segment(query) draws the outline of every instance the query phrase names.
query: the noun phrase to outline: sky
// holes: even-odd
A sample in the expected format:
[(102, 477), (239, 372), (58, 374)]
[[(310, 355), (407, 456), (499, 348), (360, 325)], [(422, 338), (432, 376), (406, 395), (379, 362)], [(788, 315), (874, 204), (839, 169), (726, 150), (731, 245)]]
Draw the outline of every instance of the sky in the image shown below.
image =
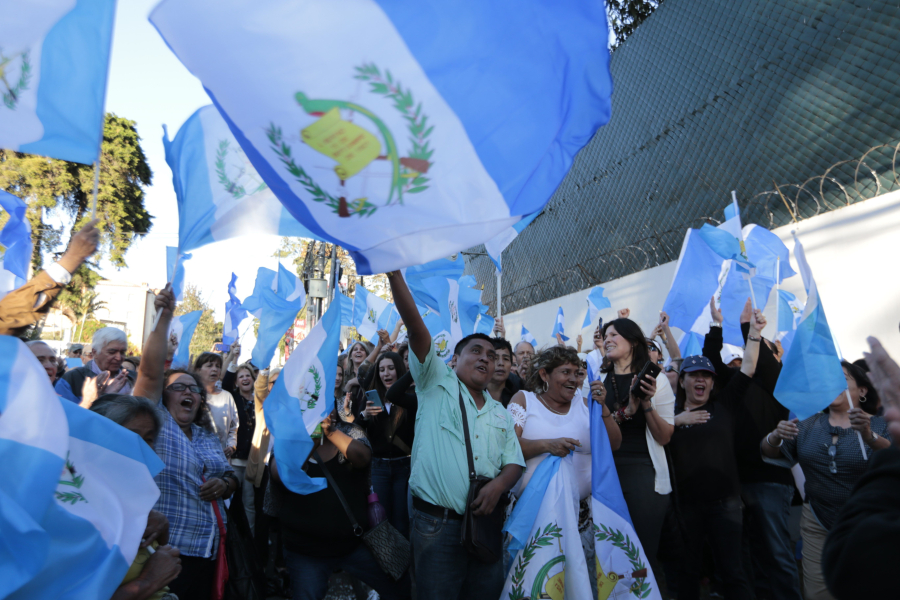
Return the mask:
[[(166, 284), (165, 246), (177, 246), (178, 219), (176, 199), (172, 182), (172, 173), (165, 160), (162, 138), (164, 124), (168, 127), (169, 137), (173, 138), (184, 121), (199, 108), (211, 103), (200, 83), (177, 59), (148, 20), (148, 15), (159, 0), (129, 0), (118, 2), (106, 103), (106, 111), (136, 122), (142, 145), (153, 174), (152, 186), (145, 188), (145, 206), (153, 217), (153, 226), (147, 235), (133, 244), (126, 256), (127, 268), (117, 269), (107, 263), (101, 265), (101, 275), (108, 279), (148, 284), (155, 289)], [(223, 320), (228, 284), (232, 271), (237, 275), (238, 297), (242, 299), (252, 292), (257, 269), (262, 265), (275, 270), (279, 261), (272, 255), (280, 244), (277, 236), (253, 235), (220, 242), (195, 250), (192, 259), (185, 263), (186, 283), (194, 283), (216, 311), (216, 320)]]

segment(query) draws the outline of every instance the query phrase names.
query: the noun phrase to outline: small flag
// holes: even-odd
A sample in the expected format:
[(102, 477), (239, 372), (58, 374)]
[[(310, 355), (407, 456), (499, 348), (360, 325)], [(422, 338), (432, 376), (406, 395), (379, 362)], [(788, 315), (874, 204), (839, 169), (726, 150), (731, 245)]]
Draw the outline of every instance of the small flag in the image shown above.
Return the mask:
[(564, 332), (564, 315), (562, 307), (560, 305), (557, 315), (553, 330), (551, 336), (555, 343), (557, 334), (559, 334), (563, 341), (568, 341), (569, 339)]
[(242, 308), (240, 300), (237, 297), (237, 291), (236, 286), (237, 276), (232, 272), (231, 280), (228, 286), (228, 292), (229, 298), (226, 302), (224, 326), (223, 327), (223, 344), (228, 347), (240, 338), (239, 327), (241, 323), (248, 315), (247, 311)]
[(340, 296), (341, 308), (341, 327), (350, 327), (354, 326), (353, 319), (353, 309), (354, 303), (353, 299), (349, 298), (339, 291), (335, 291), (335, 297)]
[(23, 1), (7, 0), (0, 5), (3, 16), (0, 22), (0, 147), (85, 164), (93, 163), (99, 159), (104, 123), (104, 106), (115, 4), (115, 0), (59, 0)]
[[(200, 79), (255, 168), (287, 209), (316, 236), (349, 250), (361, 275), (386, 272), (448, 255), (485, 242), (544, 207), (573, 163), (574, 156), (610, 118), (612, 85), (607, 44), (609, 28), (602, 3), (554, 3), (513, 0), (455, 3), (427, 0), (412, 13), (405, 2), (361, 0), (350, 10), (338, 3), (281, 0), (258, 3), (230, 0), (216, 3), (214, 11), (206, 0), (164, 0), (153, 11), (150, 18), (176, 56)], [(453, 43), (435, 42), (453, 30)], [(311, 56), (316, 56), (317, 69), (308, 68)]]
[(417, 304), (424, 306), (431, 309), (439, 314), (441, 310), (441, 301), (435, 297), (435, 291), (429, 288), (426, 282), (433, 278), (441, 278), (459, 280), (463, 275), (465, 263), (458, 255), (456, 259), (446, 258), (438, 259), (421, 265), (408, 267), (402, 270), (403, 276)]
[(783, 358), (781, 371), (773, 393), (775, 397), (781, 404), (795, 413), (800, 420), (804, 420), (828, 406), (847, 386), (838, 352), (819, 297), (816, 284), (799, 239), (794, 235), (795, 245), (794, 254), (807, 291), (807, 302), (796, 329), (793, 341)]
[(582, 328), (583, 329), (589, 326), (593, 323), (599, 323), (598, 319), (600, 310), (611, 307), (611, 303), (604, 295), (604, 289), (598, 286), (591, 290), (587, 297), (588, 308)]
[(185, 272), (184, 263), (193, 256), (182, 252), (179, 258), (178, 253), (178, 247), (166, 246), (167, 266), (167, 276), (168, 280), (172, 285), (172, 291), (177, 301), (182, 301), (184, 294), (184, 286)]
[(167, 130), (163, 139), (167, 162), (172, 170), (179, 214), (179, 247), (185, 252), (217, 241), (252, 234), (267, 234), (318, 239), (287, 212), (254, 168), (215, 107), (211, 105), (199, 109), (183, 124), (173, 140), (169, 142)]
[(804, 311), (804, 305), (792, 294), (784, 290), (778, 289), (778, 310), (777, 333), (776, 339), (780, 340), (785, 353), (788, 351), (793, 340), (797, 326)]
[(719, 287), (724, 259), (709, 247), (700, 235), (699, 230), (688, 229), (676, 266), (671, 287), (663, 306), (662, 310), (668, 314), (670, 325), (685, 331), (691, 331), (698, 319), (708, 308), (710, 299)]
[(523, 326), (521, 328), (521, 337), (520, 341), (529, 343), (531, 345), (536, 348), (537, 344), (535, 337)]
[(299, 342), (284, 367), (265, 403), (264, 410), (266, 425), (275, 439), (274, 450), (280, 478), (287, 488), (298, 494), (311, 494), (326, 487), (326, 481), (320, 478), (311, 480), (302, 468), (314, 445), (310, 436), (316, 427), (334, 408), (333, 384), (336, 376), (337, 359), (339, 352), (341, 317), (341, 296), (336, 295), (325, 314), (305, 338)]
[(393, 305), (375, 294), (358, 285), (356, 289), (353, 307), (353, 323), (360, 335), (374, 343), (378, 339), (377, 330), (387, 328), (387, 321), (393, 309)]
[(174, 347), (174, 353), (172, 359), (171, 368), (190, 368), (190, 361), (191, 357), (190, 348), (190, 344), (195, 330), (203, 311), (199, 310), (174, 317), (171, 322), (169, 329), (168, 342), (170, 350)]
[(295, 274), (288, 272), (280, 263), (278, 273), (263, 267), (259, 268), (253, 294), (243, 301), (241, 308), (258, 318), (259, 324), (256, 343), (252, 351), (251, 358), (253, 364), (262, 368), (268, 367), (273, 358), (279, 342), (305, 304), (306, 295), (303, 283)]
[(17, 197), (4, 191), (0, 190), (0, 206), (8, 213), (9, 217), (0, 234), (0, 243), (5, 249), (0, 266), (0, 298), (15, 289), (19, 288), (27, 282), (30, 262), (33, 248), (30, 224), (26, 217), (27, 204)]

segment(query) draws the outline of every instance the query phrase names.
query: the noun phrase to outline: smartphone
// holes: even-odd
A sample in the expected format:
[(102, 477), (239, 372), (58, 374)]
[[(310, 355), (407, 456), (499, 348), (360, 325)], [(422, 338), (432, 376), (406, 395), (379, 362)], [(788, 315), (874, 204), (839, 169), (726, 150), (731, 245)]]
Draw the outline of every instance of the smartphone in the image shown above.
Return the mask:
[(365, 394), (367, 402), (372, 402), (376, 406), (380, 408), (384, 408), (384, 407), (377, 390), (368, 390)]
[(230, 349), (230, 345), (226, 345), (222, 343), (216, 343), (214, 346), (214, 352), (228, 352)]
[(656, 364), (651, 361), (648, 361), (639, 373), (631, 390), (632, 395), (641, 400), (646, 400), (646, 395), (640, 385), (647, 375), (651, 376), (655, 380), (661, 372), (661, 368)]
[(599, 319), (598, 327), (602, 332), (603, 324), (603, 319), (601, 316)]

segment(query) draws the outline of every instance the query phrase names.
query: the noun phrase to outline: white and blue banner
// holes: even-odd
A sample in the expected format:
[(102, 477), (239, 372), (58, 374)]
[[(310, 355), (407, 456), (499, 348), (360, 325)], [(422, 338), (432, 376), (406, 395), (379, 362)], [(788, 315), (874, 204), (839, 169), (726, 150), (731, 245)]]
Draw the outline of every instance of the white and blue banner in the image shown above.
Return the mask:
[(168, 332), (168, 345), (170, 349), (174, 348), (174, 353), (172, 359), (171, 368), (184, 368), (189, 369), (191, 366), (191, 361), (190, 344), (195, 330), (203, 311), (199, 310), (173, 317)]
[(69, 402), (61, 402), (69, 424), (68, 450), (54, 495), (55, 501), (42, 523), (51, 538), (49, 554), (40, 573), (11, 597), (18, 600), (45, 598), (73, 600), (88, 598), (109, 598), (115, 592), (135, 558), (147, 523), (147, 517), (159, 497), (159, 491), (153, 477), (165, 467), (151, 447), (136, 434), (106, 418)]
[(788, 351), (783, 355), (782, 368), (773, 393), (778, 402), (795, 413), (801, 421), (824, 409), (842, 392), (847, 389), (847, 382), (843, 372), (838, 350), (832, 335), (804, 249), (798, 238), (794, 235), (795, 244), (794, 252), (807, 294), (807, 300)]
[(423, 0), (412, 9), (402, 0), (359, 0), (337, 3), (326, 0), (253, 2), (249, 0), (163, 0), (149, 17), (181, 62), (200, 79), (257, 172), (294, 217), (318, 237), (349, 249), (360, 274), (381, 273), (432, 260), (488, 241), (526, 217), (541, 210), (567, 173), (576, 154), (611, 117), (607, 14), (603, 3), (496, 0), (492, 2)]
[[(602, 406), (589, 396), (591, 426), (592, 492), (592, 512), (596, 559), (595, 563), (598, 598), (624, 598), (629, 592), (634, 598), (661, 600), (661, 596), (649, 562), (636, 533), (622, 492), (602, 414)], [(597, 380), (590, 366), (588, 372), (588, 381)]]
[(232, 272), (231, 280), (228, 286), (228, 292), (229, 298), (226, 302), (224, 326), (223, 327), (223, 344), (229, 346), (240, 339), (239, 327), (242, 322), (248, 315), (247, 311), (242, 308), (240, 300), (237, 297), (237, 287), (236, 289), (237, 276)]
[(531, 345), (536, 348), (537, 344), (536, 340), (532, 334), (522, 325), (521, 330), (521, 336), (520, 341), (529, 343)]
[(548, 455), (538, 466), (521, 495), (503, 530), (511, 535), (508, 551), (512, 560), (501, 598), (520, 599), (524, 598), (585, 599), (593, 597), (586, 558), (578, 528), (579, 504), (577, 477), (578, 473), (573, 462), (573, 454), (563, 458)]
[(252, 351), (251, 357), (252, 363), (260, 368), (267, 368), (273, 359), (279, 342), (293, 323), (297, 315), (306, 302), (306, 295), (303, 283), (298, 277), (279, 264), (278, 273), (263, 267), (259, 267), (253, 293), (243, 301), (240, 307), (260, 320), (259, 324), (256, 343)]
[(184, 290), (185, 270), (184, 263), (192, 257), (192, 254), (181, 253), (179, 257), (179, 248), (171, 246), (166, 246), (167, 270), (167, 281), (171, 283), (171, 288), (177, 302), (182, 301), (184, 296)]
[(489, 257), (494, 263), (498, 273), (502, 273), (502, 253), (512, 242), (540, 213), (539, 211), (525, 217), (493, 238), (484, 243), (485, 249)]
[(298, 494), (308, 494), (324, 489), (327, 484), (324, 478), (311, 479), (303, 470), (303, 466), (313, 447), (310, 435), (316, 427), (334, 408), (334, 388), (339, 350), (341, 321), (341, 296), (336, 296), (322, 318), (292, 352), (264, 405), (265, 423), (275, 440), (274, 453), (280, 478), (287, 488)]
[(0, 243), (3, 247), (4, 251), (0, 267), (0, 298), (23, 285), (27, 282), (33, 247), (30, 224), (26, 217), (27, 206), (25, 202), (16, 196), (0, 190), (0, 206), (8, 213), (9, 217), (0, 234)]
[(795, 295), (784, 290), (778, 289), (777, 331), (776, 339), (780, 340), (784, 351), (788, 351), (793, 340), (794, 335), (804, 310), (804, 304), (797, 299)]
[(104, 104), (116, 0), (0, 0), (0, 103), (0, 147), (89, 165), (99, 159), (104, 121)]
[(567, 341), (569, 338), (565, 334), (564, 325), (565, 327), (564, 319), (565, 319), (563, 310), (561, 306), (558, 309), (557, 315), (551, 335), (553, 340), (557, 340), (557, 335), (559, 335), (563, 341)]
[[(360, 336), (374, 343), (378, 340), (377, 331), (381, 329), (387, 330), (395, 325), (399, 316), (392, 304), (361, 286), (357, 284), (353, 304), (353, 324)], [(393, 316), (397, 317), (391, 322)]]
[(403, 276), (417, 304), (429, 308), (440, 315), (442, 301), (435, 295), (440, 291), (439, 286), (432, 286), (433, 282), (428, 282), (433, 278), (444, 278), (458, 281), (463, 275), (465, 264), (461, 256), (457, 255), (456, 259), (448, 258), (442, 258), (421, 265), (411, 266), (402, 270)]
[(610, 300), (604, 296), (604, 288), (597, 286), (591, 290), (587, 297), (587, 301), (588, 307), (582, 329), (589, 327), (594, 323), (599, 323), (599, 314), (602, 309), (611, 308)]
[(44, 369), (24, 343), (11, 336), (0, 336), (0, 454), (3, 458), (0, 462), (0, 598), (6, 598), (33, 579), (43, 568), (50, 550), (50, 536), (42, 524), (45, 515), (52, 505), (68, 449), (69, 427), (64, 409)]
[(183, 124), (173, 140), (169, 142), (167, 132), (163, 139), (167, 161), (172, 171), (179, 212), (179, 246), (184, 252), (218, 241), (249, 234), (268, 234), (297, 237), (316, 237), (288, 213), (256, 171), (215, 107), (210, 105), (199, 109)]

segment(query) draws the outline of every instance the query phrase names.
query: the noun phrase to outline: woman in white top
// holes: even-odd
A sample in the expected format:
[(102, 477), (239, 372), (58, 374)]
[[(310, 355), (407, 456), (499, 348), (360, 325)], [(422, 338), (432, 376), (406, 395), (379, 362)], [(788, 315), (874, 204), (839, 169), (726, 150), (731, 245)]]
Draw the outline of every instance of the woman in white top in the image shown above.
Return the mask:
[[(526, 463), (526, 472), (512, 491), (517, 498), (524, 489), (538, 465), (550, 455), (564, 457), (574, 450), (574, 461), (578, 475), (579, 498), (583, 501), (591, 495), (590, 422), (587, 401), (581, 394), (578, 383), (578, 371), (584, 367), (573, 348), (554, 346), (545, 350), (535, 357), (531, 374), (525, 386), (536, 391), (519, 391), (511, 400), (508, 409), (513, 418)], [(621, 435), (607, 408), (603, 405), (604, 419), (613, 449), (618, 447)], [(603, 397), (597, 397), (596, 401), (602, 403)]]
[(210, 352), (204, 352), (199, 355), (195, 361), (193, 371), (198, 375), (207, 391), (207, 404), (212, 416), (216, 432), (222, 445), (225, 456), (230, 459), (237, 447), (237, 436), (239, 425), (239, 418), (236, 404), (231, 393), (217, 387), (222, 371), (223, 361), (220, 355)]

